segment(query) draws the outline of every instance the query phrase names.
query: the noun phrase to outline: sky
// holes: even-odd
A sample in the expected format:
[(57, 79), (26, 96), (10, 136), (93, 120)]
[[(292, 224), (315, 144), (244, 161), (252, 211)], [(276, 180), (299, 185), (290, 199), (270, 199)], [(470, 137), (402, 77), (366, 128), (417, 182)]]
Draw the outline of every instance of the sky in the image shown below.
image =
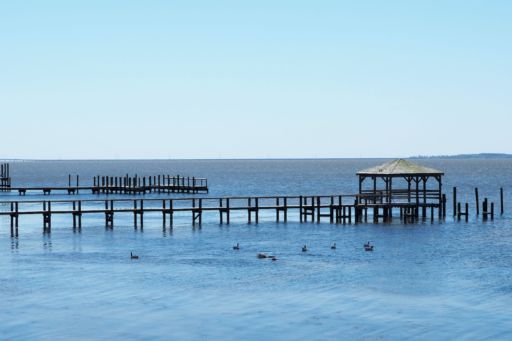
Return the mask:
[(0, 158), (62, 159), (161, 158), (313, 158), (381, 157), (489, 152), (512, 153), (510, 135), (512, 124), (512, 1), (321, 1), (266, 1), (157, 1), (103, 0), (71, 1), (41, 0), (37, 1), (0, 1)]

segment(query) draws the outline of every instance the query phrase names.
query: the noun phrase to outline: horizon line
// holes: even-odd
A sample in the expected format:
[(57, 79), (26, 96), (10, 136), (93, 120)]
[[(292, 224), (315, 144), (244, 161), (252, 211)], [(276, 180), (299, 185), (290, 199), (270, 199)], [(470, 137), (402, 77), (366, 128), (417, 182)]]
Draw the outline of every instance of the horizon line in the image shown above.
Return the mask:
[(481, 153), (453, 154), (445, 155), (418, 155), (402, 157), (400, 156), (363, 157), (251, 157), (243, 158), (230, 157), (224, 158), (220, 157), (206, 158), (127, 158), (0, 158), (0, 161), (5, 162), (19, 162), (42, 161), (232, 161), (243, 160), (247, 161), (256, 160), (343, 160), (366, 159), (401, 159), (436, 158), (455, 158), (477, 156), (512, 156), (512, 154), (506, 153), (495, 153), (483, 152)]

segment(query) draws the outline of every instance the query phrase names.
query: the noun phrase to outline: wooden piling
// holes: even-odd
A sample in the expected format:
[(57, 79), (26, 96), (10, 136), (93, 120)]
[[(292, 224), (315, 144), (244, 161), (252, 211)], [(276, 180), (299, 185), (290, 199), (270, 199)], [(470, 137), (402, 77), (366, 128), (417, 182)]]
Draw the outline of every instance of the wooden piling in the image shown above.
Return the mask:
[(300, 222), (302, 223), (304, 219), (304, 214), (303, 201), (303, 197), (302, 194), (299, 198), (299, 210)]
[(251, 198), (248, 198), (248, 204), (247, 208), (248, 216), (248, 223), (251, 224)]
[(455, 216), (457, 212), (457, 187), (453, 187), (453, 215)]
[[(255, 198), (255, 221), (257, 225), (259, 222), (259, 198)], [(286, 217), (285, 220), (286, 222)]]
[(503, 187), (501, 187), (500, 190), (500, 214), (503, 215), (504, 213), (504, 194)]
[(442, 214), (443, 218), (446, 218), (446, 213), (447, 209), (446, 211), (447, 199), (446, 194), (442, 194)]
[(476, 209), (476, 213), (478, 217), (480, 214), (480, 210), (479, 197), (479, 193), (478, 188), (475, 188), (475, 197)]
[(226, 222), (229, 226), (230, 222), (230, 200), (228, 197), (226, 200), (226, 206), (227, 210), (226, 212), (227, 216), (226, 217)]

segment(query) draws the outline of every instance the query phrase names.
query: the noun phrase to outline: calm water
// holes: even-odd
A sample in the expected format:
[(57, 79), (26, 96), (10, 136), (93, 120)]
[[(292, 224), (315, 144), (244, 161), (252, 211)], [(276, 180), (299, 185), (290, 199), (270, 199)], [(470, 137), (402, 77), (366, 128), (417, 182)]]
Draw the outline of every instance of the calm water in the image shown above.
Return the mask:
[[(202, 228), (191, 228), (189, 216), (176, 218), (174, 230), (162, 231), (160, 215), (146, 215), (144, 232), (133, 230), (131, 216), (117, 215), (114, 231), (105, 231), (102, 215), (84, 217), (82, 233), (72, 233), (70, 217), (54, 217), (52, 235), (43, 235), (41, 217), (20, 217), (20, 237), (10, 238), (7, 218), (0, 218), (0, 339), (30, 339), (111, 338), (228, 340), (235, 339), (279, 340), (372, 339), (512, 339), (512, 227), (509, 213), (486, 224), (476, 220), (473, 213), (469, 222), (455, 222), (449, 216), (445, 223), (421, 223), (405, 226), (396, 221), (391, 224), (332, 225), (328, 224), (297, 224), (295, 213), (291, 222), (276, 224), (271, 214), (260, 215), (260, 224), (246, 225), (243, 218), (229, 226), (218, 226), (216, 214), (205, 215)], [(67, 173), (80, 173), (83, 185), (96, 174), (122, 175), (126, 173), (144, 175), (164, 173), (209, 177), (210, 195), (321, 194), (351, 193), (357, 190), (356, 170), (379, 164), (383, 160), (259, 160), (255, 161), (145, 161), (35, 162), (13, 163), (11, 169), (14, 185), (49, 183), (59, 185), (67, 184)], [(450, 195), (452, 186), (458, 186), (461, 200), (473, 203), (473, 187), (478, 186), (482, 194), (497, 202), (499, 187), (505, 187), (507, 209), (512, 209), (512, 161), (427, 160), (419, 162), (446, 171), (445, 187)], [(259, 260), (254, 256), (260, 251), (277, 254), (278, 262)], [(377, 247), (374, 253), (363, 252), (362, 243), (372, 240)], [(129, 254), (132, 250), (142, 258), (131, 262)], [(231, 247), (239, 241), (242, 250), (235, 252)], [(311, 248), (305, 255), (300, 249), (304, 243)], [(328, 247), (333, 241), (339, 246), (335, 252)], [(8, 194), (4, 199), (19, 198)]]

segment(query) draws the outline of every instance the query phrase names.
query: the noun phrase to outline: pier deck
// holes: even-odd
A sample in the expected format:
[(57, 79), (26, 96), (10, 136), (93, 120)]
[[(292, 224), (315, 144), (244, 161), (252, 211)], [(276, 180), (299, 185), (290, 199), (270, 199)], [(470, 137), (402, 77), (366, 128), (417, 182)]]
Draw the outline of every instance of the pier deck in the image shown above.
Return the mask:
[[(380, 218), (384, 221), (389, 221), (392, 217), (393, 208), (400, 210), (400, 218), (406, 222), (419, 217), (420, 208), (431, 208), (431, 219), (434, 220), (434, 209), (441, 209), (437, 204), (397, 203), (392, 204), (384, 203), (368, 203), (360, 204), (358, 195), (309, 195), (305, 196), (272, 196), (181, 198), (150, 199), (56, 200), (0, 201), (0, 216), (10, 216), (10, 222), (11, 234), (18, 234), (19, 216), (32, 215), (40, 215), (43, 219), (43, 230), (47, 232), (51, 230), (53, 215), (68, 215), (72, 218), (73, 228), (82, 228), (82, 215), (103, 215), (106, 228), (114, 228), (114, 216), (118, 214), (129, 214), (133, 216), (133, 224), (135, 228), (144, 226), (144, 215), (149, 213), (158, 214), (162, 217), (162, 223), (164, 228), (168, 227), (172, 228), (175, 214), (185, 213), (189, 215), (193, 226), (202, 224), (203, 214), (210, 212), (217, 213), (220, 224), (227, 224), (231, 222), (233, 212), (244, 212), (248, 223), (258, 223), (260, 218), (260, 211), (274, 212), (276, 222), (287, 222), (290, 214), (295, 214), (295, 218), (302, 222), (322, 222), (326, 219), (331, 223), (356, 223), (368, 221), (368, 210), (373, 214), (373, 223), (378, 223)], [(238, 221), (241, 216), (237, 215)]]

